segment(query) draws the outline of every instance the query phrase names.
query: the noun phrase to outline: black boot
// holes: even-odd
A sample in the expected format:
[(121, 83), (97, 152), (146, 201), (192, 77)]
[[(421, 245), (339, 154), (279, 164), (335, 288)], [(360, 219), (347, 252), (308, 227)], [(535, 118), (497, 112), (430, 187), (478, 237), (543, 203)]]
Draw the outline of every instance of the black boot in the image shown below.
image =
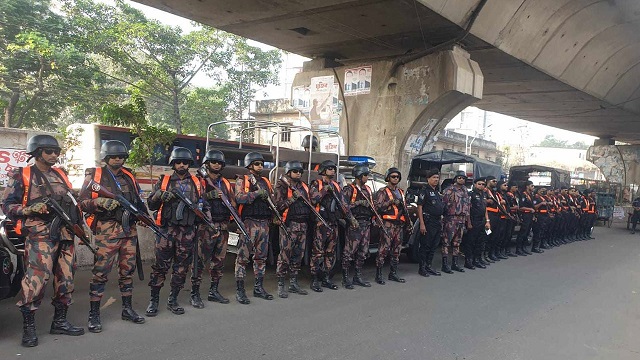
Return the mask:
[(277, 285), (278, 285), (277, 289), (277, 293), (280, 298), (288, 298), (288, 293), (286, 288), (285, 287), (285, 280), (284, 276), (278, 276), (278, 281)]
[(262, 298), (266, 300), (273, 300), (274, 297), (265, 290), (263, 286), (263, 282), (264, 278), (262, 277), (256, 277), (254, 283), (254, 288), (253, 293), (254, 297), (257, 297)]
[(79, 336), (84, 334), (84, 328), (73, 326), (67, 319), (67, 314), (68, 306), (59, 302), (54, 302), (54, 308), (55, 308), (53, 321), (51, 325), (50, 334), (60, 334), (74, 336)]
[(351, 281), (349, 274), (349, 270), (343, 268), (342, 271), (342, 284), (345, 289), (354, 289), (353, 283)]
[(249, 304), (250, 302), (249, 298), (246, 295), (245, 287), (243, 279), (236, 279), (236, 300), (241, 304)]
[(195, 308), (200, 309), (204, 308), (204, 304), (201, 298), (200, 291), (200, 286), (198, 285), (192, 285), (192, 287), (190, 295), (190, 301), (191, 305)]
[(511, 247), (507, 247), (506, 246), (505, 251), (506, 256), (511, 257), (516, 257), (519, 256), (511, 251)]
[(327, 289), (337, 290), (338, 288), (339, 287), (330, 281), (328, 272), (324, 271), (325, 272), (321, 272), (320, 275), (322, 279), (321, 283), (322, 287), (329, 288)]
[(397, 263), (393, 262), (390, 265), (390, 271), (388, 276), (388, 280), (389, 280), (401, 283), (405, 283), (407, 281), (403, 278), (401, 278), (398, 276), (397, 267)]
[(321, 274), (319, 272), (315, 272), (312, 277), (312, 281), (310, 287), (313, 291), (318, 292), (323, 292), (323, 290), (321, 286), (320, 279)]
[(167, 303), (167, 309), (171, 311), (173, 313), (177, 315), (181, 315), (185, 313), (185, 309), (178, 304), (178, 298), (177, 300), (180, 290), (180, 288), (174, 287), (172, 288), (171, 289), (170, 294)]
[(435, 276), (441, 276), (441, 273), (438, 271), (432, 268), (432, 260), (433, 262), (434, 253), (429, 252), (431, 253), (428, 254), (427, 261), (425, 264), (425, 270), (426, 270), (428, 274)]
[(88, 321), (88, 330), (93, 333), (100, 333), (102, 330), (102, 326), (100, 318), (100, 301), (90, 301), (90, 309)]
[(453, 274), (453, 272), (450, 267), (448, 261), (448, 256), (443, 256), (442, 259), (442, 266), (441, 271), (448, 274)]
[(361, 271), (361, 269), (357, 268), (355, 268), (355, 273), (353, 279), (353, 284), (358, 285), (364, 287), (371, 287), (371, 283), (363, 279)]
[(507, 258), (505, 250), (504, 248), (500, 248), (498, 249), (497, 250), (497, 255), (496, 255), (499, 259), (504, 260), (508, 259), (508, 256)]
[(495, 262), (499, 261), (500, 260), (496, 257), (496, 253), (495, 248), (490, 248), (492, 249), (488, 252), (488, 256), (487, 257), (490, 261)]
[(158, 314), (159, 296), (160, 291), (160, 287), (151, 287), (151, 292), (149, 304), (146, 310), (146, 315), (150, 317), (154, 317)]
[(38, 345), (38, 339), (36, 334), (35, 323), (35, 312), (24, 306), (21, 306), (20, 310), (23, 316), (23, 333), (21, 345), (25, 347), (34, 347)]
[(291, 276), (290, 274), (290, 279), (289, 292), (294, 293), (296, 293), (300, 295), (306, 295), (309, 293), (308, 292), (300, 287), (298, 282), (297, 275), (298, 274), (292, 274)]
[(468, 269), (473, 270), (475, 269), (474, 261), (472, 260), (471, 256), (467, 255), (465, 255), (465, 260), (464, 267)]
[(526, 255), (524, 256), (532, 255), (532, 251), (531, 253), (526, 246), (523, 246), (522, 248), (522, 252)]
[(382, 271), (382, 267), (377, 267), (376, 270), (376, 274), (375, 279), (376, 283), (380, 284), (381, 285), (385, 285), (386, 283), (383, 278)]
[(145, 318), (141, 316), (134, 311), (132, 307), (132, 296), (131, 295), (127, 296), (122, 296), (122, 308), (121, 319), (123, 320), (130, 321), (137, 324), (141, 324), (145, 323)]
[(520, 247), (516, 247), (515, 256), (527, 256)]
[(452, 256), (452, 261), (451, 270), (460, 272), (462, 273), (466, 271), (461, 267), (458, 265), (457, 261), (458, 257), (456, 256)]
[(221, 295), (218, 290), (219, 282), (219, 280), (215, 280), (211, 282), (210, 288), (208, 294), (207, 300), (220, 303), (225, 304), (229, 303), (229, 299)]
[(418, 270), (419, 275), (423, 276), (424, 277), (429, 277), (429, 274), (426, 269), (426, 262), (422, 260), (420, 260), (419, 267), (419, 272)]
[(482, 261), (480, 256), (476, 256), (478, 257), (475, 257), (473, 263), (472, 263), (476, 268), (485, 269), (486, 269), (486, 267), (484, 263)]

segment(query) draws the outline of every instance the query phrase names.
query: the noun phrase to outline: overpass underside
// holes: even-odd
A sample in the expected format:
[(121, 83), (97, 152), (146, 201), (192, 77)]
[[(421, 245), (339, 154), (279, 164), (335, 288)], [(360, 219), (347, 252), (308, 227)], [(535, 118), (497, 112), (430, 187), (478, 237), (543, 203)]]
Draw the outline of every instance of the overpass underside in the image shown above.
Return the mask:
[[(310, 86), (312, 77), (333, 75), (341, 89), (340, 100), (345, 110), (340, 115), (340, 132), (347, 140), (351, 151), (371, 153), (380, 157), (384, 165), (397, 164), (406, 165), (407, 156), (428, 148), (434, 134), (464, 107), (472, 104), (486, 110), (585, 134), (632, 143), (640, 143), (640, 17), (640, 1), (630, 0), (604, 1), (590, 0), (311, 0), (304, 1), (218, 0), (139, 0), (139, 2), (236, 34), (314, 59), (296, 79), (293, 86)], [(368, 66), (372, 69), (370, 91), (345, 95), (345, 69)]]

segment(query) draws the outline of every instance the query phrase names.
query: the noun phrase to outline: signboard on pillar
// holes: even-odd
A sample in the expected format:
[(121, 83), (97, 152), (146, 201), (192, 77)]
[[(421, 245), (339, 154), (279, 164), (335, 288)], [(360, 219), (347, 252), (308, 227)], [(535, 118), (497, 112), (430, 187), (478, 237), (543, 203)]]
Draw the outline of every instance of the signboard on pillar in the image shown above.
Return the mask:
[(8, 186), (9, 180), (8, 175), (14, 168), (19, 167), (25, 167), (27, 164), (27, 160), (28, 156), (25, 149), (20, 149), (0, 148), (0, 187), (4, 188)]
[(310, 90), (309, 86), (295, 86), (292, 89), (291, 107), (295, 108), (306, 115), (309, 111), (311, 99), (310, 94)]

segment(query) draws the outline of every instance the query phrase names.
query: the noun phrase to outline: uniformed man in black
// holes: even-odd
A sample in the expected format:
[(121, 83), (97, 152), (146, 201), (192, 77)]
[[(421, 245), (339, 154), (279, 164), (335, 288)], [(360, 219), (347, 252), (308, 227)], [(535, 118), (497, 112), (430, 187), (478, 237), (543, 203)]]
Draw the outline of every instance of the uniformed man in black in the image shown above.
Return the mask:
[(636, 229), (638, 221), (640, 221), (640, 196), (633, 201), (632, 205), (633, 209), (633, 213), (631, 218), (632, 224), (631, 234), (635, 234)]
[(440, 272), (432, 269), (431, 265), (436, 250), (440, 243), (442, 231), (442, 215), (444, 211), (444, 204), (440, 195), (436, 189), (439, 183), (439, 171), (436, 169), (430, 169), (426, 175), (428, 184), (423, 188), (418, 197), (418, 201), (417, 212), (420, 225), (419, 245), (419, 274), (425, 277), (430, 275), (441, 276)]
[(527, 250), (525, 246), (531, 229), (535, 210), (533, 204), (533, 193), (534, 186), (531, 181), (526, 181), (520, 192), (519, 203), (519, 208), (518, 210), (522, 220), (521, 226), (516, 241), (516, 255), (521, 256), (531, 255), (532, 253)]
[(485, 194), (484, 189), (486, 185), (486, 178), (478, 178), (474, 180), (474, 187), (469, 193), (471, 199), (470, 218), (471, 224), (464, 236), (462, 244), (465, 257), (465, 262), (464, 267), (468, 269), (482, 268), (483, 269), (486, 267), (481, 260), (482, 250), (482, 243), (481, 239), (486, 236), (486, 230), (491, 229), (490, 221), (486, 209)]

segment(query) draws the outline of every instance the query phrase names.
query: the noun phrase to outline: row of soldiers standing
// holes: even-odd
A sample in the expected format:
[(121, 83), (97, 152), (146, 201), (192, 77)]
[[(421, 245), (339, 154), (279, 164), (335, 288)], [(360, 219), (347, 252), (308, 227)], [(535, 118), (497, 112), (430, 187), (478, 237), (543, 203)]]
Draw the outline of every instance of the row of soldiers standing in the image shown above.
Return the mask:
[[(597, 218), (595, 193), (587, 189), (581, 195), (574, 187), (549, 190), (545, 187), (536, 188), (531, 181), (527, 181), (519, 188), (516, 184), (498, 180), (492, 176), (474, 179), (473, 189), (468, 192), (466, 186), (467, 176), (463, 171), (457, 172), (453, 183), (440, 194), (437, 190), (439, 182), (439, 171), (434, 169), (427, 173), (427, 185), (418, 196), (418, 215), (420, 223), (420, 262), (419, 273), (424, 276), (434, 275), (439, 276), (440, 272), (431, 267), (436, 248), (441, 244), (442, 260), (442, 273), (463, 272), (467, 269), (484, 268), (491, 263), (513, 257), (542, 253), (546, 249), (578, 240), (592, 239), (591, 230)], [(515, 252), (511, 252), (511, 241), (517, 224), (521, 226), (516, 238)], [(465, 259), (464, 266), (458, 264), (461, 246)], [(531, 230), (533, 234), (530, 251), (527, 245)]]
[[(90, 332), (101, 332), (100, 306), (109, 274), (117, 261), (122, 302), (122, 319), (141, 325), (146, 320), (132, 308), (133, 275), (140, 263), (136, 220), (148, 219), (148, 210), (154, 211), (155, 219), (141, 223), (156, 232), (155, 257), (149, 282), (151, 296), (145, 315), (152, 317), (158, 314), (159, 296), (168, 272), (172, 271), (167, 309), (176, 315), (186, 312), (177, 301), (192, 263), (190, 303), (194, 308), (204, 308), (200, 290), (205, 265), (209, 264), (211, 280), (207, 300), (221, 303), (230, 302), (218, 291), (228, 244), (230, 219), (234, 217), (247, 236), (241, 237), (235, 263), (236, 299), (241, 304), (251, 303), (245, 292), (246, 267), (252, 255), (254, 278), (253, 296), (269, 300), (274, 298), (263, 287), (269, 244), (269, 227), (274, 222), (281, 227), (277, 262), (278, 296), (285, 299), (289, 293), (308, 294), (300, 286), (297, 279), (307, 240), (307, 227), (312, 226), (311, 289), (316, 292), (338, 288), (328, 277), (335, 264), (339, 225), (347, 229), (342, 260), (342, 286), (349, 289), (372, 286), (362, 275), (362, 267), (368, 255), (372, 218), (376, 218), (383, 230), (376, 262), (376, 283), (385, 284), (381, 270), (387, 256), (390, 260), (389, 280), (404, 283), (397, 273), (403, 228), (410, 225), (404, 194), (397, 186), (402, 176), (398, 168), (390, 168), (386, 176), (387, 186), (374, 193), (367, 184), (369, 169), (365, 164), (353, 168), (354, 182), (341, 189), (335, 179), (338, 164), (326, 160), (319, 167), (320, 178), (308, 185), (302, 180), (303, 168), (301, 163), (293, 161), (286, 164), (284, 176), (277, 181), (274, 191), (268, 179), (262, 176), (264, 158), (258, 153), (248, 153), (243, 160), (249, 174), (237, 176), (235, 188), (220, 174), (226, 164), (223, 152), (209, 150), (203, 160), (204, 164), (199, 176), (190, 173), (189, 168), (195, 161), (187, 148), (174, 148), (169, 159), (173, 174), (161, 176), (144, 204), (140, 196), (141, 190), (131, 171), (123, 166), (129, 153), (122, 142), (112, 140), (104, 143), (100, 154), (105, 166), (87, 169), (81, 193), (75, 195), (65, 172), (56, 166), (61, 149), (56, 139), (48, 135), (36, 135), (28, 140), (27, 152), (34, 163), (11, 173), (11, 181), (3, 196), (2, 208), (5, 214), (16, 223), (16, 231), (25, 236), (26, 268), (18, 305), (23, 316), (22, 346), (37, 346), (35, 312), (40, 307), (47, 283), (53, 276), (54, 292), (52, 300), (55, 311), (50, 333), (75, 336), (84, 335), (84, 328), (72, 325), (67, 319), (67, 311), (72, 302), (75, 266), (74, 234), (71, 228), (82, 223), (83, 213), (95, 239), (95, 258), (89, 290), (90, 304), (88, 327)], [(70, 222), (60, 225), (60, 215), (52, 212), (50, 198), (57, 201)], [(352, 278), (350, 272), (352, 262), (355, 270)], [(289, 287), (284, 285), (288, 275)]]

